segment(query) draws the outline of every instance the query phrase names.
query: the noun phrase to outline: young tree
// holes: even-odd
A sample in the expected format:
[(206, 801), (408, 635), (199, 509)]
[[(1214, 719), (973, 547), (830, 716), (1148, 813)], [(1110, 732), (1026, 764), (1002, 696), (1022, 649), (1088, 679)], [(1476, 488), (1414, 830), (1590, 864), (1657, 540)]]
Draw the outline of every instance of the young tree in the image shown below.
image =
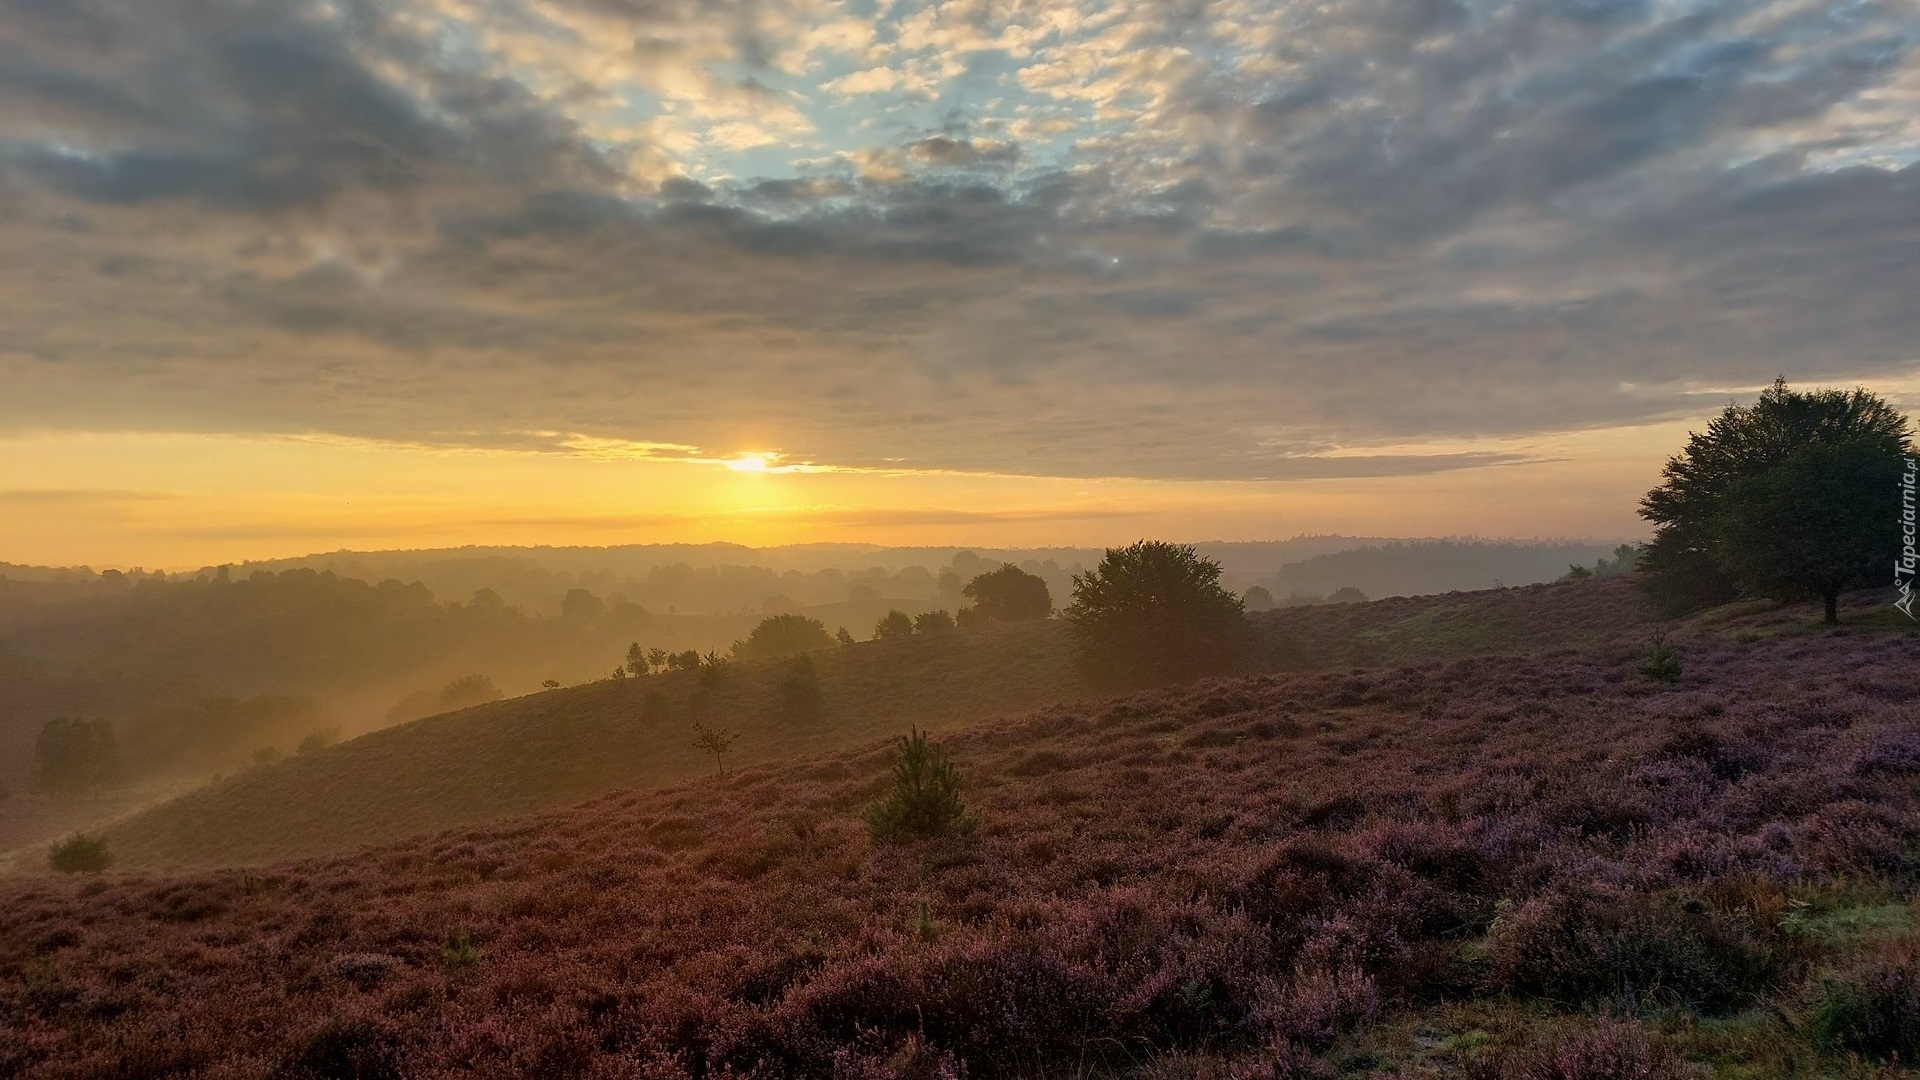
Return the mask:
[(834, 639), (842, 646), (846, 646), (855, 644), (856, 640), (850, 632), (843, 626), (838, 629)]
[(664, 671), (668, 669), (668, 663), (671, 654), (660, 648), (654, 648), (647, 651), (646, 658), (649, 668)]
[[(1722, 547), (1724, 518), (1732, 488), (1741, 481), (1764, 474), (1808, 446), (1858, 444), (1866, 452), (1898, 461), (1909, 453), (1909, 431), (1906, 417), (1866, 389), (1791, 392), (1782, 378), (1749, 406), (1730, 405), (1700, 433), (1692, 434), (1685, 449), (1664, 466), (1662, 483), (1642, 499), (1641, 515), (1655, 525), (1654, 538), (1638, 553), (1643, 585), (1664, 614), (1677, 614), (1734, 599), (1741, 588)], [(1891, 520), (1898, 516), (1897, 496), (1881, 510)], [(1872, 497), (1884, 501), (1895, 488)]]
[(696, 734), (696, 747), (715, 756), (720, 778), (726, 777), (725, 758), (738, 735), (722, 728), (711, 728), (696, 720), (694, 727)]
[(974, 601), (975, 618), (996, 621), (1019, 621), (1048, 618), (1052, 613), (1052, 599), (1045, 580), (1008, 561), (995, 570), (977, 575), (962, 590), (964, 596)]
[(866, 809), (864, 818), (876, 843), (934, 837), (956, 831), (970, 831), (978, 820), (966, 810), (959, 796), (960, 782), (956, 768), (944, 752), (928, 740), (926, 733), (914, 729), (900, 740), (891, 785), (886, 794)]
[(737, 658), (778, 657), (829, 647), (835, 643), (822, 622), (807, 616), (789, 613), (776, 615), (765, 619), (757, 625), (746, 640), (734, 642), (733, 653)]
[(632, 642), (627, 650), (624, 670), (629, 674), (635, 677), (646, 676), (650, 671), (650, 665), (647, 652), (636, 642)]
[(1220, 586), (1221, 567), (1190, 546), (1142, 540), (1125, 548), (1108, 549), (1101, 563), (1090, 572), (1074, 575), (1074, 601), (1065, 613), (1082, 664), (1095, 678), (1114, 683), (1165, 683), (1236, 669), (1244, 662), (1250, 642), (1240, 597)]
[(914, 628), (912, 618), (902, 611), (893, 608), (876, 623), (872, 640), (881, 640), (890, 638), (910, 636)]
[(1853, 442), (1805, 446), (1765, 472), (1734, 481), (1709, 529), (1721, 569), (1742, 591), (1786, 601), (1817, 595), (1823, 602), (1825, 623), (1838, 624), (1837, 601), (1842, 589), (1881, 580), (1902, 543), (1897, 496), (1904, 460), (1868, 443)]

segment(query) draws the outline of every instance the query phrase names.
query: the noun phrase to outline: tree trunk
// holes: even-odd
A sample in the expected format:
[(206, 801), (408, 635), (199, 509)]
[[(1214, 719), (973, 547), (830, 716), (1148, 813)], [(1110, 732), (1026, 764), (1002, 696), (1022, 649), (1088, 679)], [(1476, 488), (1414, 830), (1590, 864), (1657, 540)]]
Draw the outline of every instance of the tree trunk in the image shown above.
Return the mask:
[(1823, 623), (1829, 625), (1837, 625), (1839, 621), (1837, 614), (1837, 601), (1839, 589), (1823, 590), (1824, 612)]

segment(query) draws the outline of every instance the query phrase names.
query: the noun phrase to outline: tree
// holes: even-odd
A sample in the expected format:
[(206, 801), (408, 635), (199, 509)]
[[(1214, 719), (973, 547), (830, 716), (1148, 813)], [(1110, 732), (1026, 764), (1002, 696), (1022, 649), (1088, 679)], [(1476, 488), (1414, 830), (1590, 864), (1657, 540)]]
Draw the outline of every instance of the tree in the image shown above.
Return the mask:
[(1276, 604), (1270, 591), (1263, 586), (1255, 585), (1247, 590), (1243, 597), (1244, 606), (1246, 610), (1257, 611), (1264, 611), (1272, 609)]
[(1237, 669), (1245, 660), (1250, 642), (1240, 597), (1220, 586), (1221, 568), (1217, 562), (1201, 557), (1192, 546), (1141, 540), (1125, 548), (1108, 549), (1100, 565), (1087, 573), (1074, 575), (1074, 601), (1065, 613), (1083, 667), (1097, 679), (1113, 682), (1168, 682)]
[(995, 570), (977, 575), (962, 590), (964, 596), (974, 601), (975, 618), (993, 621), (1022, 621), (1048, 618), (1052, 612), (1052, 599), (1045, 580), (1009, 562)]
[(855, 639), (851, 633), (843, 626), (838, 629), (834, 639), (842, 646), (847, 646), (855, 644)]
[(97, 796), (102, 788), (114, 785), (120, 779), (120, 765), (115, 734), (110, 722), (105, 720), (91, 721), (63, 717), (50, 720), (43, 726), (35, 741), (34, 789), (48, 794), (71, 795), (89, 792)]
[(937, 610), (922, 613), (914, 618), (914, 632), (918, 634), (938, 634), (953, 630), (955, 626), (955, 622), (951, 614), (944, 610)]
[(914, 628), (912, 618), (902, 611), (893, 608), (876, 623), (873, 635), (873, 640), (910, 636)]
[[(1732, 488), (1742, 481), (1766, 473), (1808, 446), (1854, 444), (1898, 462), (1910, 453), (1907, 418), (1866, 389), (1793, 392), (1781, 378), (1750, 406), (1730, 405), (1701, 432), (1691, 434), (1684, 450), (1665, 464), (1662, 483), (1643, 497), (1640, 514), (1655, 525), (1655, 537), (1638, 553), (1643, 585), (1662, 614), (1673, 615), (1731, 600), (1740, 594), (1741, 581), (1721, 545)], [(1898, 503), (1886, 504), (1889, 491), (1858, 494), (1883, 505), (1882, 513), (1890, 520), (1898, 519)]]
[(647, 651), (646, 660), (650, 669), (667, 670), (670, 654), (666, 650), (659, 648), (654, 648)]
[(721, 728), (709, 728), (703, 723), (696, 720), (694, 727), (696, 734), (696, 748), (715, 755), (720, 777), (724, 778), (726, 774), (724, 759), (738, 735)]
[(785, 656), (832, 646), (834, 642), (821, 621), (803, 615), (788, 613), (767, 618), (757, 625), (746, 640), (735, 642), (732, 652), (739, 659)]
[(971, 831), (978, 819), (967, 811), (959, 796), (960, 783), (956, 768), (944, 752), (928, 740), (926, 733), (911, 728), (911, 734), (900, 739), (890, 787), (883, 797), (868, 807), (863, 816), (876, 843), (941, 836), (956, 830)]
[(1903, 544), (1897, 498), (1904, 460), (1866, 442), (1807, 445), (1763, 473), (1734, 481), (1709, 529), (1722, 571), (1742, 592), (1789, 601), (1817, 595), (1823, 602), (1825, 623), (1838, 624), (1837, 603), (1841, 590), (1881, 579)]
[(1349, 586), (1343, 586), (1335, 589), (1328, 597), (1327, 603), (1335, 604), (1364, 603), (1369, 599), (1362, 591), (1355, 587)]
[(438, 704), (442, 711), (452, 711), (499, 700), (504, 696), (490, 677), (480, 674), (472, 674), (457, 678), (445, 685), (439, 693)]
[(650, 664), (648, 660), (648, 653), (636, 642), (632, 642), (627, 651), (624, 666), (625, 672), (635, 677), (646, 676), (650, 671)]
[(572, 588), (564, 595), (561, 605), (561, 618), (568, 623), (581, 624), (594, 622), (604, 614), (606, 606), (604, 601), (585, 588)]

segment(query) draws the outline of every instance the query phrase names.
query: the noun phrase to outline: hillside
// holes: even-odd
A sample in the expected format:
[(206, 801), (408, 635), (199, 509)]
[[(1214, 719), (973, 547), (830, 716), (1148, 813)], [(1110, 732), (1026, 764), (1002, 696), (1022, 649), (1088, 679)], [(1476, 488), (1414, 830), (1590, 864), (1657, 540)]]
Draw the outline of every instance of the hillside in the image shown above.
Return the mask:
[(34, 1080), (105, 1075), (827, 1077), (1459, 1077), (1474, 1080), (1680, 1080), (1708, 1066), (1717, 1077), (1912, 1077), (1873, 1058), (1911, 1054), (1920, 958), (1912, 887), (1920, 871), (1920, 639), (1846, 632), (1755, 639), (1691, 638), (1677, 684), (1640, 679), (1627, 645), (1426, 662), (1379, 671), (1259, 676), (1045, 710), (948, 735), (980, 828), (953, 839), (876, 849), (857, 816), (884, 783), (889, 748), (877, 742), (499, 823), (259, 872), (0, 883), (0, 1072)]
[[(694, 705), (700, 679), (689, 673), (593, 684), (514, 699), (369, 734), (332, 749), (245, 773), (119, 824), (108, 833), (127, 866), (155, 867), (263, 862), (388, 841), (432, 829), (566, 804), (619, 788), (669, 782), (713, 770), (714, 762), (695, 748), (691, 724), (698, 718), (740, 734), (731, 758), (741, 766), (862, 743), (916, 726), (946, 730), (1088, 693), (1074, 667), (1063, 623), (972, 628), (941, 637), (867, 643), (817, 654), (825, 711), (816, 721), (796, 722), (778, 703), (783, 661), (742, 663), (701, 714)], [(1637, 595), (1624, 581), (1593, 582), (1280, 611), (1255, 617), (1263, 662), (1274, 670), (1374, 664), (1581, 643), (1640, 634), (1646, 617)], [(21, 866), (36, 868), (40, 852), (22, 851)]]

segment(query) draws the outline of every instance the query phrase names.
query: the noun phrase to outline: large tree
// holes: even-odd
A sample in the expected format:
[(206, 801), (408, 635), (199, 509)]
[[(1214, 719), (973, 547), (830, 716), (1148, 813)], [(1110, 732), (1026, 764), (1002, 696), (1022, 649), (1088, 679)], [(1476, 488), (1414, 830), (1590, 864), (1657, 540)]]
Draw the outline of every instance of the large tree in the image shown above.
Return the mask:
[[(1778, 569), (1778, 559), (1754, 560), (1754, 545), (1765, 543), (1765, 532), (1755, 524), (1768, 514), (1776, 521), (1805, 520), (1806, 507), (1794, 500), (1831, 499), (1878, 510), (1893, 524), (1899, 511), (1897, 487), (1852, 486), (1841, 492), (1791, 491), (1788, 476), (1764, 483), (1757, 480), (1812, 447), (1851, 447), (1845, 456), (1855, 464), (1844, 468), (1838, 458), (1805, 457), (1792, 466), (1803, 478), (1839, 468), (1854, 478), (1855, 484), (1867, 483), (1874, 470), (1859, 463), (1872, 457), (1898, 465), (1908, 452), (1907, 418), (1866, 389), (1794, 392), (1780, 379), (1751, 405), (1731, 405), (1702, 432), (1691, 434), (1687, 447), (1664, 466), (1662, 484), (1644, 497), (1640, 514), (1657, 527), (1638, 564), (1655, 605), (1670, 615), (1730, 600), (1745, 591), (1779, 595), (1783, 576), (1755, 571), (1761, 561)], [(1774, 500), (1766, 507), (1735, 511), (1736, 488), (1751, 484), (1742, 497)], [(1815, 570), (1803, 567), (1804, 593), (1814, 589)], [(1775, 556), (1799, 544), (1804, 550), (1803, 539), (1782, 544)]]
[(787, 613), (772, 616), (761, 621), (745, 641), (736, 641), (731, 649), (736, 659), (784, 656), (832, 646), (835, 641), (819, 620), (801, 614)]
[(1142, 540), (1125, 548), (1108, 549), (1101, 563), (1092, 571), (1074, 576), (1074, 601), (1065, 613), (1083, 665), (1093, 676), (1105, 682), (1151, 684), (1185, 680), (1206, 674), (1235, 670), (1245, 662), (1249, 641), (1241, 598), (1220, 585), (1221, 565), (1198, 554), (1192, 546)]
[(977, 575), (965, 585), (962, 594), (973, 601), (973, 618), (990, 621), (1021, 621), (1047, 618), (1052, 612), (1052, 599), (1045, 580), (1008, 561), (997, 569)]

